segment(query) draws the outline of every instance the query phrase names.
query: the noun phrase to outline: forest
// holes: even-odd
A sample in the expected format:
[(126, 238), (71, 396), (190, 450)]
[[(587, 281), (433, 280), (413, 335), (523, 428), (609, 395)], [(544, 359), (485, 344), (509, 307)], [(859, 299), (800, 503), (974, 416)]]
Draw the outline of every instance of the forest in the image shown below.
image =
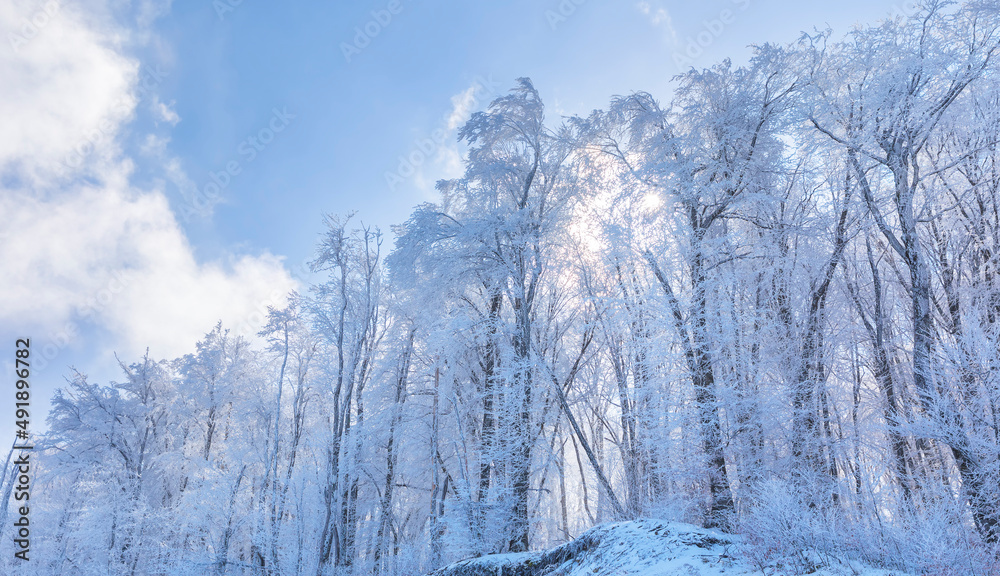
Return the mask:
[[(270, 310), (256, 338), (245, 338), (218, 323), (183, 358), (121, 358), (119, 380), (99, 383), (73, 372), (56, 396), (35, 452), (33, 571), (35, 575), (417, 575), (466, 557), (535, 550), (565, 542), (604, 522), (648, 518), (680, 521), (741, 535), (740, 555), (754, 562), (806, 549), (917, 575), (1000, 574), (1000, 4), (975, 0), (962, 5), (932, 1), (913, 14), (858, 28), (841, 37), (820, 29), (786, 45), (760, 44), (743, 66), (727, 61), (679, 74), (668, 102), (641, 91), (618, 97), (585, 117), (552, 117), (532, 81), (523, 77), (460, 128), (464, 175), (437, 183), (440, 201), (418, 205), (405, 222), (386, 232), (365, 224), (363, 213), (324, 217), (311, 267), (323, 279)], [(0, 476), (0, 519), (12, 516), (13, 450)], [(0, 566), (14, 566), (10, 521), (3, 523)]]

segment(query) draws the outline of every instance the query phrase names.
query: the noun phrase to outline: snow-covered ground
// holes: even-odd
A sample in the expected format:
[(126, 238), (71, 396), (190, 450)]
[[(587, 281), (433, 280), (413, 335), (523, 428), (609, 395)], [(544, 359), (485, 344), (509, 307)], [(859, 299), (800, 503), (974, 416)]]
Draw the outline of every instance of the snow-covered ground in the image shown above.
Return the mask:
[(741, 541), (739, 537), (682, 523), (648, 520), (604, 524), (591, 529), (573, 541), (548, 551), (489, 556), (461, 561), (435, 572), (433, 576), (741, 576), (745, 575), (790, 576), (809, 574), (816, 576), (908, 576), (898, 571), (888, 571), (821, 557), (808, 551), (787, 558), (773, 559), (766, 565), (754, 565), (741, 554)]

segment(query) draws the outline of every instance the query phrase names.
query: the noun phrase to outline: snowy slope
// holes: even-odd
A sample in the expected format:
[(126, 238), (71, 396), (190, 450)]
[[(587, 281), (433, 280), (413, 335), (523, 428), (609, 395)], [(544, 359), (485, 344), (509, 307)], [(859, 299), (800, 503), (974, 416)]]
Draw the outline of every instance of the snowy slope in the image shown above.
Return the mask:
[(601, 525), (590, 530), (573, 541), (545, 552), (497, 555), (460, 561), (435, 572), (433, 576), (740, 576), (748, 575), (790, 576), (808, 573), (817, 576), (908, 576), (902, 573), (840, 563), (836, 561), (820, 562), (820, 558), (806, 552), (793, 558), (770, 562), (764, 566), (753, 566), (741, 558), (739, 537), (682, 523), (641, 520)]

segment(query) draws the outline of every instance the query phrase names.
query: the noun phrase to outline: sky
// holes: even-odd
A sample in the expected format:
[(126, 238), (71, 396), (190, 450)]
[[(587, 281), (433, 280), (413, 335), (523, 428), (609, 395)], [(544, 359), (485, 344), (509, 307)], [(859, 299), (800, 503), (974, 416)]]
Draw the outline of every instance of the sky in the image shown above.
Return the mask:
[(606, 107), (612, 97), (644, 90), (668, 102), (676, 73), (732, 59), (737, 65), (750, 58), (752, 44), (795, 42), (803, 32), (830, 27), (837, 38), (857, 25), (908, 12), (907, 3), (884, 0), (843, 0), (837, 3), (778, 0), (641, 1), (555, 0), (484, 2), (381, 0), (355, 2), (251, 2), (243, 0), (0, 0), (0, 237), (0, 364), (8, 375), (0, 384), (0, 440), (14, 437), (14, 340), (28, 337), (31, 347), (31, 431), (43, 431), (50, 398), (77, 370), (99, 384), (122, 378), (117, 361), (137, 362), (147, 350), (154, 360), (186, 354), (217, 323), (252, 339), (268, 306), (282, 306), (285, 296), (317, 279), (307, 269), (326, 214), (353, 215), (353, 222), (381, 228), (390, 247), (392, 225), (403, 222), (417, 204), (436, 201), (435, 181), (460, 176), (462, 152), (455, 135), (470, 115), (510, 89), (518, 77), (530, 77), (546, 105), (548, 122)]

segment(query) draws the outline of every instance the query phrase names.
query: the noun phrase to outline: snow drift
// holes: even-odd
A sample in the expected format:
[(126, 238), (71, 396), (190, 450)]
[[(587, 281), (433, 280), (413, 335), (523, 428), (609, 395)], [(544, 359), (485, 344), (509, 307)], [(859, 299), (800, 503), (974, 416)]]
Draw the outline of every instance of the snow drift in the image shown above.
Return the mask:
[(877, 569), (821, 558), (805, 550), (794, 558), (772, 561), (767, 565), (755, 566), (742, 557), (740, 537), (683, 523), (652, 520), (643, 520), (600, 525), (586, 532), (577, 539), (547, 551), (493, 555), (459, 561), (435, 572), (430, 576), (734, 576), (752, 575), (790, 576), (808, 573), (817, 576), (907, 576), (900, 572)]

